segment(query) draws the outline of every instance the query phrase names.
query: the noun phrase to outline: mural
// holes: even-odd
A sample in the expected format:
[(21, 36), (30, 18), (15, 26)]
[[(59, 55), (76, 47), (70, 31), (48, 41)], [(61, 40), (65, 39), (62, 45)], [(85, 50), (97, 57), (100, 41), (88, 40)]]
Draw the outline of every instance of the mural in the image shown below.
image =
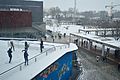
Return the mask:
[(70, 76), (72, 76), (72, 52), (69, 52), (67, 53), (59, 59), (54, 63), (51, 65), (46, 69), (39, 74), (31, 80), (69, 80)]

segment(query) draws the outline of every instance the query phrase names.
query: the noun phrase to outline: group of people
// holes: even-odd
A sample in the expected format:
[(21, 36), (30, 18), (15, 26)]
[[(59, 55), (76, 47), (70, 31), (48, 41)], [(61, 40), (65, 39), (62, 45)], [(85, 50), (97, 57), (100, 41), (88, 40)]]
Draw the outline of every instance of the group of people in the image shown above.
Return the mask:
[[(9, 63), (11, 63), (12, 57), (12, 52), (15, 51), (15, 47), (14, 46), (13, 41), (10, 41), (10, 47), (7, 52), (9, 57)], [(28, 50), (29, 46), (27, 42), (25, 40), (25, 49), (21, 51), (25, 53), (24, 54), (25, 65), (28, 65)]]

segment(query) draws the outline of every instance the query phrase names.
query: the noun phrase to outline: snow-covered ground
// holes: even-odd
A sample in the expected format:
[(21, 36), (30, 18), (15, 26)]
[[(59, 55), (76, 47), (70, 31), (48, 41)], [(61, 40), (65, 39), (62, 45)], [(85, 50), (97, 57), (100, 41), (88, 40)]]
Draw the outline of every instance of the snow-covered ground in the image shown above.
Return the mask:
[[(9, 59), (7, 52), (7, 51), (9, 47), (9, 43), (8, 45), (9, 41), (2, 41), (1, 39), (0, 44), (0, 72), (2, 72), (6, 70), (11, 67), (15, 66), (15, 65), (24, 61), (23, 53), (22, 50), (24, 50), (24, 41), (13, 41), (15, 47), (15, 51), (13, 51), (12, 56), (13, 56), (12, 61), (10, 64), (8, 63)], [(35, 42), (31, 41), (33, 42), (28, 41), (28, 43), (30, 46), (28, 50), (29, 58), (30, 58), (38, 54), (40, 54), (40, 47), (38, 46), (40, 46), (39, 43), (40, 42), (33, 41)], [(45, 44), (45, 46), (44, 50), (47, 50), (48, 48), (53, 47), (53, 45), (49, 45)]]
[[(80, 34), (79, 31), (79, 29), (84, 30), (83, 26), (79, 25), (60, 25), (58, 28), (55, 24), (54, 26), (46, 26), (46, 29), (49, 30), (53, 31), (54, 32), (58, 32), (62, 34), (66, 33), (68, 35), (71, 33), (73, 33), (81, 35), (81, 33), (86, 34), (88, 33), (86, 33), (83, 31), (82, 30)], [(115, 41), (115, 37), (106, 37), (106, 41), (103, 41), (104, 42), (108, 44), (110, 43), (111, 44), (115, 46), (120, 47), (119, 42), (120, 44), (120, 39), (116, 40)], [(102, 45), (98, 43), (93, 42), (93, 45), (97, 45), (97, 48), (100, 48), (98, 49), (102, 48)], [(97, 40), (102, 41), (102, 39), (103, 38), (104, 40), (104, 37), (101, 37), (98, 36), (93, 39), (99, 39)], [(92, 35), (95, 36), (95, 32), (90, 32), (88, 36), (89, 37)], [(111, 53), (114, 53), (113, 50), (114, 52), (115, 48), (110, 47), (111, 51)], [(110, 46), (106, 46), (105, 49), (109, 47)], [(75, 37), (71, 37), (74, 38), (73, 40), (77, 38)], [(91, 30), (91, 29), (84, 29), (87, 30)], [(97, 29), (93, 29), (92, 30), (96, 30)], [(87, 35), (85, 35), (86, 36), (87, 38)], [(93, 38), (93, 37), (92, 36), (92, 38)], [(107, 39), (108, 39), (108, 40), (107, 41)]]
[[(63, 55), (67, 52), (70, 51), (75, 50), (77, 49), (76, 45), (72, 44), (71, 44), (69, 48), (65, 46), (67, 45), (65, 44), (60, 44), (50, 43), (44, 42), (44, 48), (43, 53), (44, 54), (40, 53), (40, 44), (39, 46), (40, 42), (38, 41), (27, 41), (30, 46), (28, 51), (29, 55), (29, 59), (37, 55), (39, 55), (39, 57), (37, 57), (37, 61), (39, 61), (39, 63), (35, 63), (35, 58), (31, 59), (29, 62), (29, 66), (24, 66), (24, 64), (22, 64), (16, 68), (7, 72), (3, 75), (0, 75), (0, 80), (15, 80), (21, 78), (23, 78), (19, 80), (25, 80), (30, 79), (35, 76), (38, 72), (42, 71), (43, 69), (49, 65), (54, 61), (58, 59), (59, 57)], [(15, 51), (13, 51), (12, 56), (13, 54), (13, 58), (11, 63), (8, 63), (9, 58), (7, 52), (7, 51), (9, 47), (8, 43), (10, 42), (8, 41), (0, 40), (0, 74), (5, 71), (16, 66), (17, 65), (23, 62), (24, 62), (23, 52), (22, 51), (24, 48), (24, 42), (26, 41), (19, 41), (15, 40), (13, 41), (15, 46)], [(78, 33), (78, 30), (83, 28), (82, 26), (78, 25), (61, 25), (58, 27), (54, 25), (53, 27), (49, 26), (46, 26), (47, 30), (52, 30), (50, 31), (58, 32), (62, 34), (66, 33), (68, 35), (71, 33)], [(29, 76), (25, 78), (25, 76), (26, 75), (29, 75)], [(22, 71), (20, 71), (21, 67), (22, 65)], [(50, 56), (48, 56), (46, 58), (46, 54)], [(114, 40), (112, 37), (111, 40)], [(24, 76), (24, 74), (21, 73), (24, 73), (26, 74)], [(41, 64), (38, 66), (36, 65)], [(114, 44), (117, 45), (117, 44), (118, 43)], [(62, 48), (59, 47), (62, 46)], [(47, 52), (47, 53), (45, 52), (46, 50)], [(32, 71), (30, 70), (31, 68), (32, 70)], [(40, 71), (37, 70), (40, 69)], [(35, 70), (34, 68), (35, 65)], [(25, 72), (28, 72), (26, 73), (25, 73)], [(50, 54), (52, 55), (49, 55)]]
[[(10, 46), (9, 45), (9, 41), (5, 40), (7, 41), (3, 40), (0, 40), (0, 74), (3, 73), (5, 74), (1, 75), (0, 76), (0, 80), (4, 79), (2, 80), (4, 80), (8, 79), (9, 80), (9, 78), (12, 74), (13, 76), (13, 73), (17, 72), (21, 69), (20, 68), (22, 66), (22, 70), (24, 68), (25, 68), (23, 63), (24, 61), (24, 52), (21, 51), (24, 49), (24, 42), (26, 41), (20, 41), (14, 40), (13, 42), (15, 47), (15, 51), (12, 52), (12, 56), (13, 56), (11, 63), (7, 62), (9, 61), (9, 59), (7, 51), (8, 50)], [(53, 52), (54, 52), (54, 47), (66, 45), (64, 44), (60, 44), (50, 43), (44, 42), (44, 48), (43, 52), (45, 52), (44, 54), (40, 53), (40, 42), (38, 41), (27, 41), (29, 45), (30, 45), (28, 50), (29, 58), (29, 59), (37, 55), (40, 55), (39, 59), (44, 59), (46, 55), (46, 51), (45, 53), (46, 50), (48, 55), (49, 54)], [(66, 33), (68, 34), (72, 32), (70, 31), (74, 32), (78, 32), (78, 29), (82, 26), (67, 25), (63, 25), (60, 27), (56, 27), (56, 29), (54, 25), (54, 27), (51, 27), (47, 26), (48, 31), (49, 29), (51, 30), (52, 28), (52, 31), (57, 32), (57, 31), (61, 33), (61, 34)], [(63, 52), (59, 50), (55, 50), (58, 51), (55, 53), (59, 53), (57, 52), (64, 54), (67, 52)], [(73, 49), (77, 49), (76, 46), (74, 46), (68, 51), (72, 51)], [(32, 63), (36, 60), (34, 59), (30, 61), (29, 60), (29, 64), (34, 64)], [(16, 65), (17, 67), (5, 73), (4, 72), (14, 67), (15, 67)], [(21, 66), (19, 66), (17, 65), (22, 65)], [(42, 61), (45, 62), (47, 61)], [(65, 47), (63, 48), (65, 49)], [(65, 51), (67, 50), (63, 50)]]
[[(0, 40), (0, 80), (17, 80), (15, 79), (25, 80), (31, 79), (33, 77), (41, 71), (45, 69), (45, 68), (51, 64), (61, 56), (65, 54), (65, 53), (69, 51), (75, 50), (78, 48), (73, 44), (72, 43), (69, 48), (68, 45), (69, 44), (64, 44), (50, 43), (44, 42), (44, 46), (43, 53), (40, 52), (40, 41), (27, 41), (29, 45), (28, 53), (29, 55), (29, 59), (31, 58), (31, 60), (29, 60), (29, 65), (28, 66), (24, 66), (24, 56), (22, 51), (24, 48), (24, 42), (26, 41), (20, 41), (14, 40), (13, 42), (15, 47), (15, 51), (13, 51), (12, 56), (13, 54), (12, 62), (10, 63), (8, 63), (9, 59), (7, 52), (8, 48), (10, 47), (9, 45), (9, 41)], [(35, 61), (36, 58), (36, 61), (40, 61), (40, 63), (36, 64)], [(8, 70), (10, 69), (11, 69), (11, 70), (7, 72), (4, 72)], [(21, 76), (23, 79), (19, 78), (21, 73)], [(31, 72), (30, 68), (31, 69), (33, 70)], [(46, 58), (46, 54), (48, 55)], [(34, 67), (35, 65), (35, 69), (34, 71)], [(30, 71), (26, 71), (26, 70), (30, 70)], [(19, 70), (23, 69), (22, 70), (22, 71)], [(24, 73), (25, 70), (26, 73)], [(40, 55), (38, 56), (35, 55)], [(42, 64), (40, 65), (37, 64)], [(14, 68), (12, 69), (10, 68)], [(72, 48), (71, 46), (72, 45)], [(37, 57), (34, 57), (35, 56)], [(33, 57), (35, 58), (32, 58)], [(2, 73), (4, 74), (1, 74)], [(26, 77), (25, 75), (26, 74)]]
[(79, 29), (83, 29), (83, 26), (77, 25), (60, 25), (58, 28), (56, 25), (52, 26), (48, 26), (47, 24), (46, 29), (49, 30), (50, 30), (54, 32), (58, 32), (62, 34), (66, 33), (68, 35), (71, 33), (78, 32)]

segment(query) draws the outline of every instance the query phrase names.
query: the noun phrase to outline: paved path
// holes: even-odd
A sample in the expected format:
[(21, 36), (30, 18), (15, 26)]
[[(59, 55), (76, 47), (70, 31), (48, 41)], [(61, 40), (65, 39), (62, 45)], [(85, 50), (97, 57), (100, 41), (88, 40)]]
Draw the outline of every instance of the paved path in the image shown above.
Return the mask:
[(85, 50), (81, 49), (79, 49), (78, 54), (78, 58), (79, 56), (81, 63), (82, 61), (83, 69), (83, 74), (81, 75), (80, 76), (81, 79), (79, 80), (120, 80), (120, 72), (118, 72), (117, 67), (115, 64), (110, 61), (106, 62), (99, 61), (98, 63), (96, 60), (96, 55), (92, 54), (89, 52)]
[(59, 43), (69, 43), (69, 36), (64, 37), (62, 34), (61, 38), (57, 38), (59, 37), (57, 35), (56, 38), (55, 37), (53, 42), (53, 38), (49, 37), (45, 39), (47, 40), (43, 39), (45, 42)]

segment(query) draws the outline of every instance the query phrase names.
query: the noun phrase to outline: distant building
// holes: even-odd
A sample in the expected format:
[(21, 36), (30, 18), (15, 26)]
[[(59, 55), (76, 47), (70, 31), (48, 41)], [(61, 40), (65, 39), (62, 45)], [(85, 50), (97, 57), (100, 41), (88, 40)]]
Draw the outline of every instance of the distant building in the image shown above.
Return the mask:
[(22, 0), (0, 0), (0, 36), (5, 37), (39, 37), (40, 35), (42, 36), (44, 35), (46, 30), (45, 27), (45, 23), (43, 23), (43, 1), (34, 1), (26, 0), (28, 1)]

